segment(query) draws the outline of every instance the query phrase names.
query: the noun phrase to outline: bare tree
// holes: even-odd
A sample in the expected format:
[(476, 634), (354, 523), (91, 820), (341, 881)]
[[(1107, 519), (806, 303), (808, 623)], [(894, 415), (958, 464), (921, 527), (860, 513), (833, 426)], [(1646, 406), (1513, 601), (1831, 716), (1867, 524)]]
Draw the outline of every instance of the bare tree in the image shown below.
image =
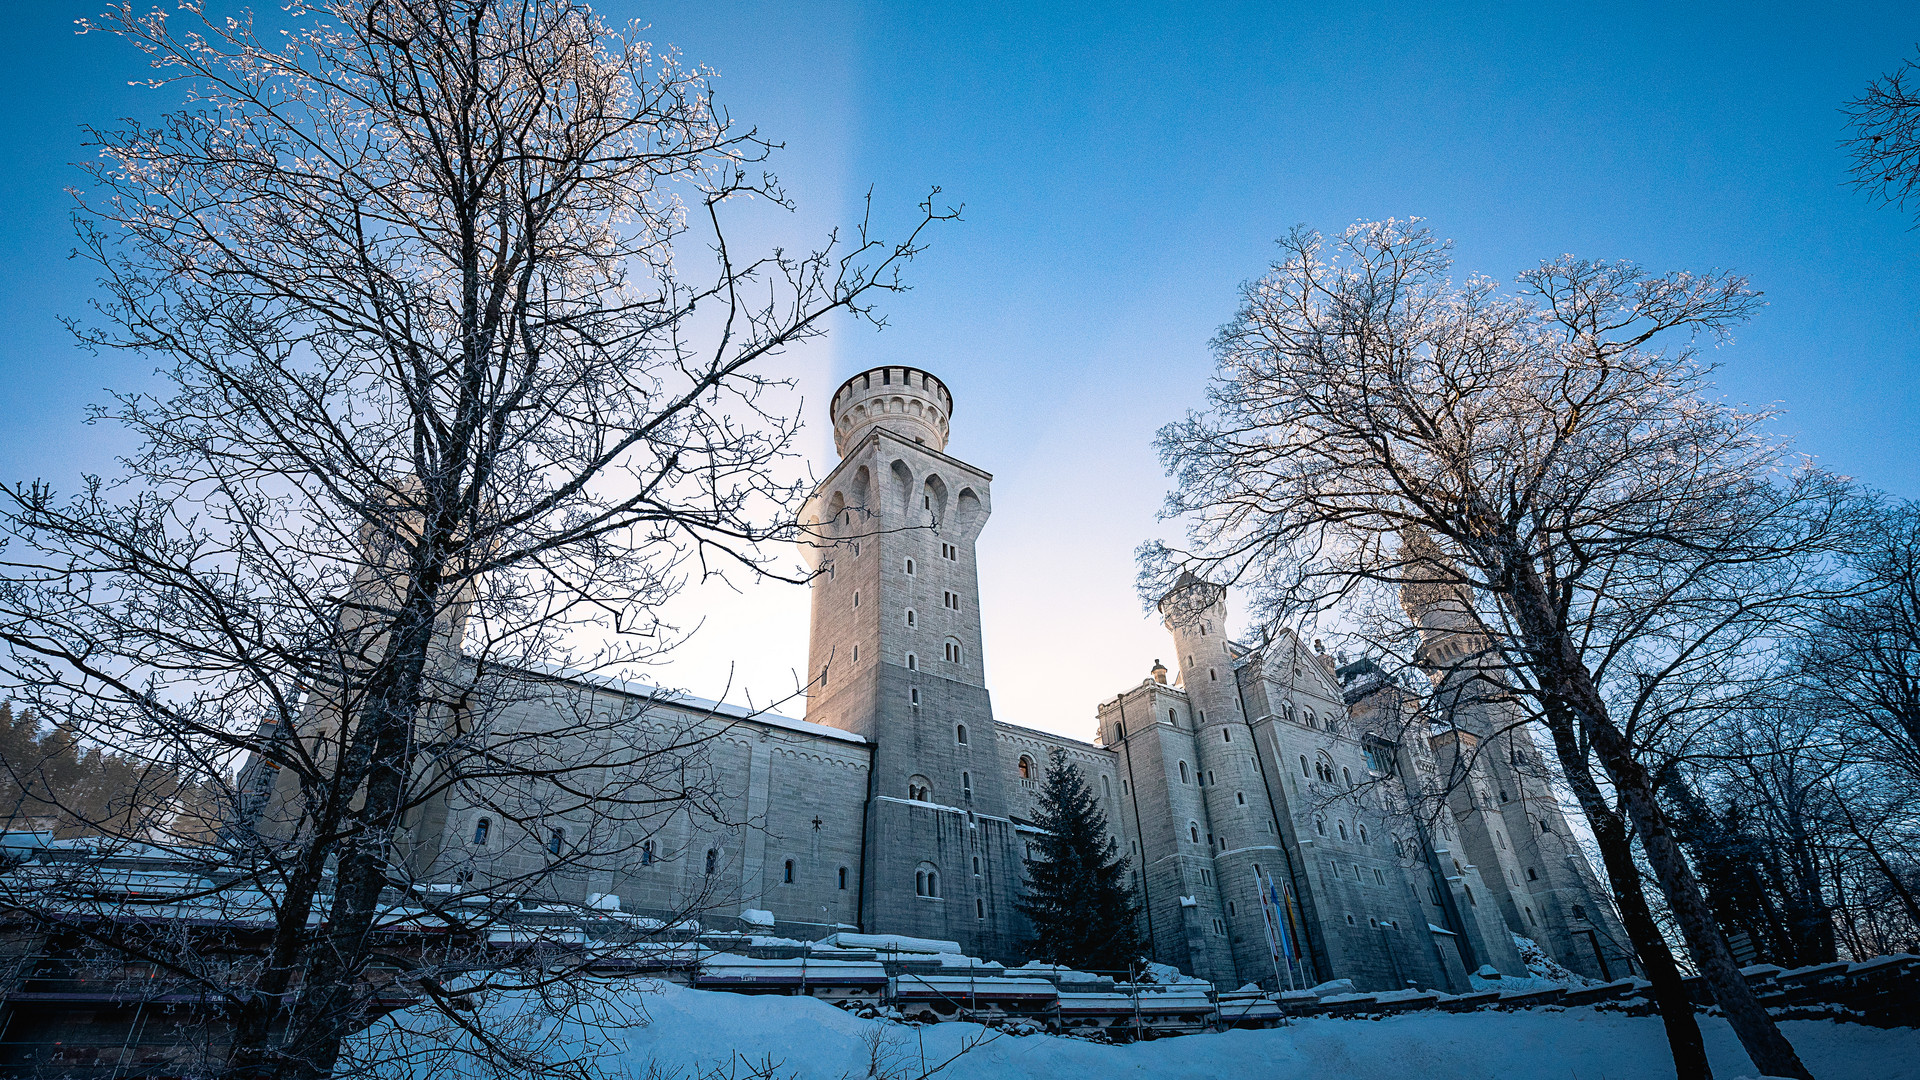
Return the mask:
[(1903, 210), (1920, 195), (1920, 60), (1908, 59), (1890, 73), (1872, 81), (1861, 96), (1847, 103), (1844, 111), (1854, 132), (1846, 144), (1853, 157), (1853, 183), (1882, 203)]
[[(70, 497), (40, 482), (7, 489), (0, 627), (5, 692), (78, 737), (216, 786), (245, 760), (251, 771), (223, 792), (227, 817), (260, 827), (223, 830), (213, 893), (244, 889), (270, 912), (272, 932), (256, 963), (214, 971), (159, 939), (103, 941), (225, 996), (239, 1031), (233, 1067), (250, 1075), (326, 1076), (371, 1006), (373, 944), (397, 916), (383, 893), (453, 871), (417, 842), (424, 809), (448, 797), (494, 807), (532, 857), (490, 884), (531, 883), (628, 853), (663, 815), (710, 811), (699, 749), (712, 734), (614, 694), (584, 702), (555, 694), (555, 667), (597, 669), (658, 656), (681, 636), (657, 612), (691, 574), (780, 572), (759, 547), (788, 533), (801, 485), (780, 475), (795, 428), (777, 358), (841, 318), (870, 320), (932, 223), (955, 216), (928, 203), (897, 244), (859, 230), (808, 253), (742, 257), (727, 238), (736, 211), (790, 205), (774, 178), (756, 170), (773, 145), (717, 108), (707, 74), (606, 27), (575, 0), (333, 0), (291, 5), (292, 32), (270, 37), (245, 19), (176, 19), (119, 5), (91, 27), (133, 43), (189, 105), (156, 124), (101, 131), (79, 212), (80, 254), (100, 267), (101, 299), (73, 328), (85, 345), (155, 358), (166, 391), (122, 394), (97, 412), (138, 438), (119, 478), (90, 478)], [(413, 989), (450, 1008), (456, 996), (429, 970), (408, 974)], [(530, 724), (535, 707), (578, 710)]]
[[(1387, 606), (1408, 586), (1450, 592), (1452, 628), (1529, 699), (1570, 777), (1592, 756), (1632, 826), (1699, 969), (1761, 1072), (1803, 1078), (1807, 1071), (1745, 984), (1666, 820), (1646, 752), (1671, 740), (1699, 674), (1755, 648), (1757, 630), (1826, 596), (1817, 561), (1844, 544), (1845, 485), (1795, 462), (1783, 444), (1763, 433), (1767, 414), (1743, 413), (1708, 398), (1710, 368), (1698, 362), (1694, 336), (1721, 333), (1753, 312), (1758, 297), (1732, 274), (1652, 276), (1634, 266), (1559, 258), (1522, 275), (1521, 295), (1505, 296), (1486, 278), (1451, 283), (1449, 246), (1414, 224), (1358, 224), (1332, 243), (1303, 228), (1282, 241), (1283, 258), (1245, 289), (1242, 309), (1215, 342), (1221, 368), (1209, 394), (1213, 410), (1162, 430), (1161, 453), (1177, 480), (1166, 514), (1189, 520), (1189, 546), (1143, 548), (1143, 592), (1166, 589), (1183, 569), (1250, 588), (1259, 618), (1280, 624), (1359, 602)], [(1699, 1076), (1705, 1060), (1676, 1065)], [(1634, 727), (1660, 723), (1664, 737)]]

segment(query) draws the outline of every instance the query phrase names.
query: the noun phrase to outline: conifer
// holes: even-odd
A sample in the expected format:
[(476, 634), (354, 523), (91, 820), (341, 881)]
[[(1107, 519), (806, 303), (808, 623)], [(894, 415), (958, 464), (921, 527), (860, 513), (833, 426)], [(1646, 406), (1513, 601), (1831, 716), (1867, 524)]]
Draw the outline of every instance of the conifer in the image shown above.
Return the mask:
[(1026, 861), (1026, 894), (1017, 906), (1032, 922), (1035, 934), (1030, 946), (1036, 958), (1085, 970), (1124, 973), (1138, 957), (1137, 908), (1125, 882), (1130, 861), (1120, 853), (1118, 841), (1109, 835), (1107, 820), (1080, 771), (1057, 750), (1052, 755), (1038, 803), (1036, 824), (1041, 830)]

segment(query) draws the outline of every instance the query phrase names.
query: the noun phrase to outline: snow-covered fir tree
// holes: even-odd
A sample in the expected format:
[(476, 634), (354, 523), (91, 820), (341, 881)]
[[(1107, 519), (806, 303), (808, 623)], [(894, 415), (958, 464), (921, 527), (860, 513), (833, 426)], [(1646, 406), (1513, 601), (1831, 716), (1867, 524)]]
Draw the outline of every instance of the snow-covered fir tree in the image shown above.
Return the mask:
[(1033, 951), (1037, 958), (1092, 971), (1125, 971), (1139, 956), (1136, 906), (1124, 883), (1129, 860), (1120, 853), (1118, 841), (1109, 834), (1107, 821), (1080, 771), (1055, 749), (1038, 799), (1036, 824), (1042, 831), (1026, 861), (1027, 893), (1018, 906), (1034, 925)]

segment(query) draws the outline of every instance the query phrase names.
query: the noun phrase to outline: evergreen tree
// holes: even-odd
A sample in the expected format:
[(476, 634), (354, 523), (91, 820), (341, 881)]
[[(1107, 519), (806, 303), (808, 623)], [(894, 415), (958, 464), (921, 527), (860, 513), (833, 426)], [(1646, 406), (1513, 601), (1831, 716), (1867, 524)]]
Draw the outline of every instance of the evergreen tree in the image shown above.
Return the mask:
[(1039, 959), (1093, 971), (1126, 971), (1139, 954), (1136, 905), (1125, 883), (1130, 861), (1119, 852), (1118, 842), (1109, 835), (1107, 821), (1079, 770), (1056, 749), (1051, 758), (1040, 797), (1036, 824), (1042, 831), (1025, 862), (1027, 893), (1017, 906), (1032, 921), (1036, 933), (1030, 947)]

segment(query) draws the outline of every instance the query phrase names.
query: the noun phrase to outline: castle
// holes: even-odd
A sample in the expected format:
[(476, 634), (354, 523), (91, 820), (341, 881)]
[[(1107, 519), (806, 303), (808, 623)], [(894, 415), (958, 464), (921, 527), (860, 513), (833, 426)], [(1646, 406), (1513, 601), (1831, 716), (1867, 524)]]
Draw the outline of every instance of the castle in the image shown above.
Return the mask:
[[(703, 921), (811, 939), (842, 929), (952, 940), (973, 956), (1020, 961), (1028, 929), (1016, 908), (1037, 795), (1050, 754), (1061, 752), (1084, 773), (1128, 857), (1151, 957), (1223, 986), (1349, 978), (1361, 989), (1467, 988), (1470, 971), (1527, 974), (1513, 934), (1531, 938), (1570, 970), (1611, 979), (1634, 970), (1624, 933), (1560, 811), (1544, 760), (1501, 702), (1466, 693), (1473, 646), (1442, 596), (1410, 599), (1435, 677), (1434, 696), (1420, 700), (1364, 662), (1346, 667), (1290, 636), (1255, 652), (1228, 639), (1224, 590), (1189, 580), (1163, 606), (1178, 678), (1156, 661), (1150, 676), (1098, 705), (1094, 741), (1077, 741), (995, 720), (983, 673), (976, 544), (991, 512), (991, 475), (944, 453), (954, 405), (948, 386), (918, 368), (887, 365), (847, 379), (830, 402), (838, 462), (805, 505), (812, 538), (811, 696), (804, 721), (741, 710), (611, 680), (571, 676), (553, 684), (567, 708), (706, 732), (718, 806), (661, 820), (622, 865), (554, 879), (566, 899), (667, 915), (704, 896)], [(505, 877), (539, 866), (547, 842), (536, 833), (512, 840), (489, 820), (486, 803), (456, 788), (410, 827), (415, 872), (424, 880)], [(1291, 896), (1304, 959), (1284, 976), (1270, 954), (1256, 883), (1270, 878)], [(594, 830), (589, 809), (550, 830), (554, 851), (570, 830)], [(1408, 812), (1419, 793), (1441, 792), (1438, 810)], [(518, 705), (531, 725), (553, 702)], [(1445, 699), (1445, 723), (1422, 718)]]

